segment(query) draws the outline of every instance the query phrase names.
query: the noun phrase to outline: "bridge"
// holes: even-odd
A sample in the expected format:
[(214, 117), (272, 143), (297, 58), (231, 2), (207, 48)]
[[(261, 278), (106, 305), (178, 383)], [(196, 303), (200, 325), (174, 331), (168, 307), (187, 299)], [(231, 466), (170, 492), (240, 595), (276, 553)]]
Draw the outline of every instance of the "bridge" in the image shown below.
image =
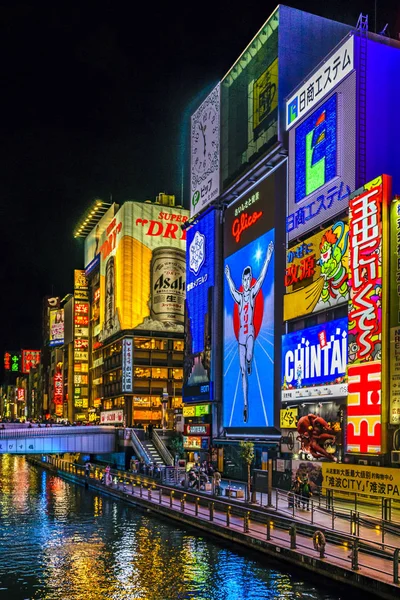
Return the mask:
[(0, 430), (0, 454), (49, 454), (72, 453), (99, 454), (110, 453), (116, 451), (118, 447), (118, 429), (110, 426), (74, 426), (30, 427), (14, 424), (6, 424), (5, 428)]

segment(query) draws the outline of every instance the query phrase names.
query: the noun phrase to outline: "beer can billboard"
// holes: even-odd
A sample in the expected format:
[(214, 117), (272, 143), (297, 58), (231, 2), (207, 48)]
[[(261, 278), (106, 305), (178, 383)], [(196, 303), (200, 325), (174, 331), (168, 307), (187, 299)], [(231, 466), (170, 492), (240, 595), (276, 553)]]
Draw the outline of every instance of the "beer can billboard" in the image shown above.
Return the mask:
[(100, 246), (100, 342), (121, 330), (138, 328), (143, 330), (183, 332), (184, 326), (185, 278), (186, 266), (185, 252), (186, 248), (186, 233), (181, 226), (187, 221), (189, 214), (187, 210), (179, 208), (147, 203), (126, 202), (117, 213), (101, 237)]

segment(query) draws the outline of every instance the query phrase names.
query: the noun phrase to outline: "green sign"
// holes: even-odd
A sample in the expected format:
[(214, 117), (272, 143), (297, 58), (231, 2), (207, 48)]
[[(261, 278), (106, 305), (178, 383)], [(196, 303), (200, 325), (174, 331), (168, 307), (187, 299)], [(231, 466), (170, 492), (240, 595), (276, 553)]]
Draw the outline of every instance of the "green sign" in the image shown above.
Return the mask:
[(204, 404), (206, 405), (197, 405), (195, 408), (195, 415), (196, 417), (210, 414), (210, 405), (208, 404)]

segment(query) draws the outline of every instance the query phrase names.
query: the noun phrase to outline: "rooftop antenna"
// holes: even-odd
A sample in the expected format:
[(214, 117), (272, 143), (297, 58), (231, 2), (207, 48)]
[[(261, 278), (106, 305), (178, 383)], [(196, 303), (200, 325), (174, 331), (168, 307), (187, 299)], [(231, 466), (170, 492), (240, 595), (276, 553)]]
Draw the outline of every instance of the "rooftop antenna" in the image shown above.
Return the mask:
[(379, 35), (381, 35), (386, 37), (390, 37), (390, 35), (388, 29), (388, 22), (381, 31), (380, 30)]

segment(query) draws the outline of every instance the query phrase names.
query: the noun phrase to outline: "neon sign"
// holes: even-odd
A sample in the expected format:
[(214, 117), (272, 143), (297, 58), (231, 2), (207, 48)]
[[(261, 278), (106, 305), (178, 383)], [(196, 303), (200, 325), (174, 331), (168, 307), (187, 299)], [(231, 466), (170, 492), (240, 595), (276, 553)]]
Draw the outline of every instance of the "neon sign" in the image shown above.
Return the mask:
[(246, 213), (242, 213), (240, 217), (235, 219), (232, 225), (232, 234), (236, 242), (239, 243), (242, 233), (256, 223), (263, 215), (262, 211), (258, 212), (256, 211), (250, 215)]
[(382, 262), (384, 229), (387, 225), (386, 213), (388, 179), (384, 176), (363, 187), (366, 190), (350, 199), (349, 208), (349, 223), (350, 235), (349, 254), (350, 298), (348, 318), (349, 322), (348, 406), (347, 447), (348, 452), (369, 453), (378, 453), (382, 451), (381, 426), (382, 382), (381, 378), (382, 348), (382, 285), (383, 267)]

